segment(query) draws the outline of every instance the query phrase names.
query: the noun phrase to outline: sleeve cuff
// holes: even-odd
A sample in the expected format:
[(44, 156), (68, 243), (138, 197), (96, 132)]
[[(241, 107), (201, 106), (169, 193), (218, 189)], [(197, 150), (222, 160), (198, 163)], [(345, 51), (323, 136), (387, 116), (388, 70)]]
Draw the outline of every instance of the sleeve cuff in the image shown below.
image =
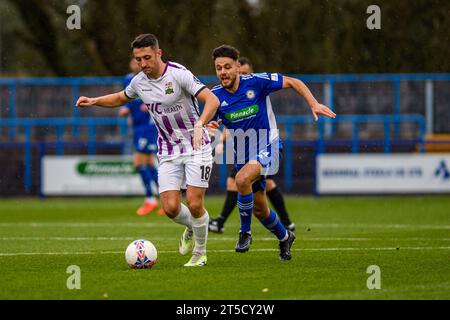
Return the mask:
[(208, 87), (204, 86), (202, 87), (196, 92), (194, 96), (197, 97), (200, 92), (206, 88)]
[(126, 90), (124, 90), (124, 94), (128, 99), (133, 100), (133, 98), (129, 97), (127, 93), (126, 94)]

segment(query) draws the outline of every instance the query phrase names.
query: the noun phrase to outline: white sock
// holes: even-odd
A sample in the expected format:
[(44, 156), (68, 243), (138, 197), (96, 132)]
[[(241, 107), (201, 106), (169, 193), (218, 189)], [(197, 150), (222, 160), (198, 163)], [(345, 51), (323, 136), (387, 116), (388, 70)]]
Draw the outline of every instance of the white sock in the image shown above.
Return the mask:
[(181, 204), (181, 209), (177, 216), (174, 218), (172, 220), (177, 223), (185, 226), (189, 228), (189, 229), (193, 229), (192, 228), (193, 219), (189, 210), (187, 206), (182, 203)]
[(194, 232), (195, 245), (193, 251), (194, 252), (203, 255), (207, 254), (206, 253), (206, 246), (208, 233), (209, 215), (207, 211), (205, 209), (205, 212), (203, 216), (199, 218), (192, 218), (193, 223), (192, 224), (193, 234)]
[(151, 202), (149, 203), (154, 202), (156, 201), (156, 198), (154, 197), (147, 197), (145, 201), (147, 202)]

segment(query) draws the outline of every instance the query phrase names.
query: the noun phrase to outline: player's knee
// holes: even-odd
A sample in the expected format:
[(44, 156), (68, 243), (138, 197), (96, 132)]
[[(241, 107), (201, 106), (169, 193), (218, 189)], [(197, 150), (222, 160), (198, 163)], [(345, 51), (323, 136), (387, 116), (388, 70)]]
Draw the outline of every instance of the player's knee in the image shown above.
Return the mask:
[(270, 191), (276, 188), (276, 184), (274, 180), (270, 179), (266, 179), (266, 190), (269, 191)]
[(179, 204), (177, 203), (164, 203), (162, 207), (167, 216), (171, 219), (173, 219), (178, 215), (179, 211)]
[(250, 177), (244, 174), (238, 174), (235, 179), (237, 188), (240, 189), (244, 187), (246, 187), (250, 186), (252, 181), (251, 181)]
[(227, 190), (232, 191), (236, 191), (237, 189), (236, 183), (234, 178), (228, 178), (227, 181)]
[(195, 200), (197, 201), (188, 201), (187, 204), (189, 210), (194, 217), (200, 217), (203, 212), (203, 206), (202, 201), (199, 201)]

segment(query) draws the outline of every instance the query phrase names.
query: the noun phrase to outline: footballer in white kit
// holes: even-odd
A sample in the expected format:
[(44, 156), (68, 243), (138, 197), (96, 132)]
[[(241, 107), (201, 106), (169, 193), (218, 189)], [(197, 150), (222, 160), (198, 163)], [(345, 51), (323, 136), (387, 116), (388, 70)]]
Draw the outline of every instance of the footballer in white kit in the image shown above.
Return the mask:
[[(219, 106), (219, 99), (189, 71), (181, 65), (171, 62), (163, 62), (161, 58), (162, 54), (157, 38), (151, 34), (141, 34), (131, 44), (134, 58), (142, 71), (135, 76), (125, 90), (108, 95), (92, 98), (81, 96), (77, 102), (77, 107), (87, 107), (95, 105), (107, 108), (113, 108), (121, 106), (133, 99), (140, 98), (147, 106), (148, 110), (158, 129), (158, 180), (161, 205), (166, 215), (175, 222), (186, 227), (179, 243), (179, 250), (182, 256), (192, 251), (192, 258), (183, 266), (192, 267), (205, 266), (207, 261), (206, 252), (209, 218), (208, 213), (204, 207), (204, 199), (205, 193), (211, 173), (212, 163), (212, 151), (209, 134), (205, 126), (213, 117)], [(182, 203), (181, 189), (186, 189), (186, 197), (187, 205)], [(201, 114), (197, 103), (197, 99), (205, 105)]]
[(172, 62), (167, 62), (162, 76), (157, 79), (149, 79), (143, 71), (137, 74), (123, 92), (130, 99), (140, 98), (147, 107), (158, 130), (158, 143), (159, 175), (159, 193), (171, 190), (186, 189), (186, 185), (207, 188), (212, 166), (212, 150), (210, 144), (210, 138), (206, 128), (203, 128), (203, 144), (200, 150), (193, 150), (193, 137), (194, 127), (200, 116), (200, 112), (196, 97), (206, 86), (199, 81), (193, 74), (182, 65)]

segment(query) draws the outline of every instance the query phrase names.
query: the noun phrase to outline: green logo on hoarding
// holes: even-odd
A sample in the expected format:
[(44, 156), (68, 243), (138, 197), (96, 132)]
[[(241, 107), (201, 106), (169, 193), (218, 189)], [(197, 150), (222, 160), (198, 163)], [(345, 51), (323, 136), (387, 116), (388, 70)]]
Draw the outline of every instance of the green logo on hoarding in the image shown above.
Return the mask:
[(130, 161), (88, 161), (78, 163), (77, 170), (80, 175), (97, 176), (106, 176), (129, 175), (133, 175), (137, 173), (132, 162)]
[(230, 121), (240, 120), (255, 115), (259, 110), (259, 109), (258, 105), (253, 105), (248, 107), (225, 114), (225, 118)]

